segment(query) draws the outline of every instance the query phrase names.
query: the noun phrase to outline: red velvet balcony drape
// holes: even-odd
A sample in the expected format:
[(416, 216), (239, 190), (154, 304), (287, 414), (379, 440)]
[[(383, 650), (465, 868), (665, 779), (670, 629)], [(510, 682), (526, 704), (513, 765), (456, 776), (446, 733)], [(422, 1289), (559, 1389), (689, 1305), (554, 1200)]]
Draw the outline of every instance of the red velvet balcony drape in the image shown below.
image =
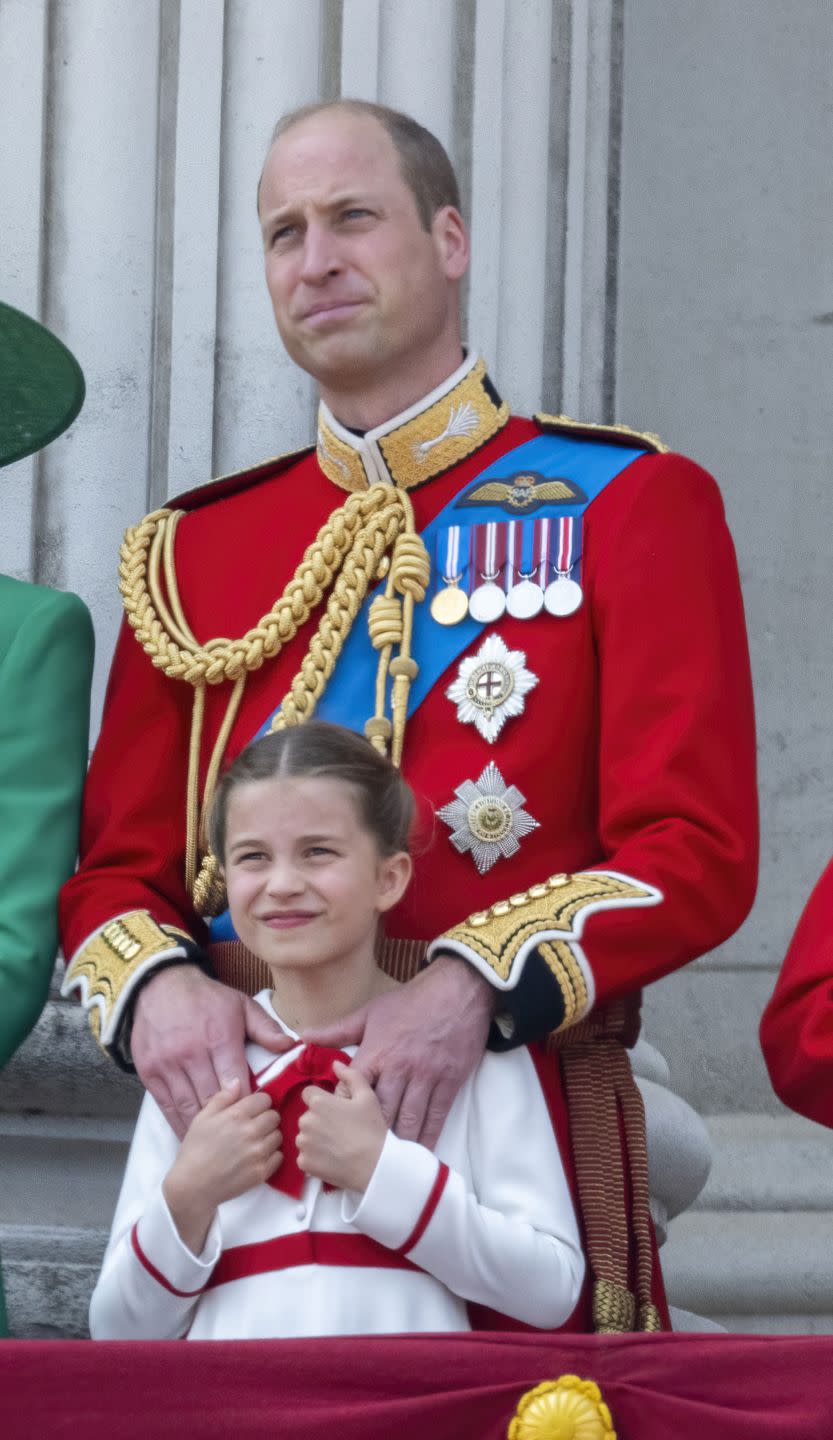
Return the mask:
[(236, 1343), (6, 1342), (0, 1345), (0, 1434), (7, 1440), (62, 1437), (83, 1440), (151, 1440), (157, 1437), (283, 1437), (305, 1440), (502, 1440), (524, 1391), (568, 1372), (596, 1381), (610, 1410), (618, 1440), (830, 1440), (833, 1435), (833, 1339), (708, 1336), (547, 1337), (481, 1333), (477, 1334)]

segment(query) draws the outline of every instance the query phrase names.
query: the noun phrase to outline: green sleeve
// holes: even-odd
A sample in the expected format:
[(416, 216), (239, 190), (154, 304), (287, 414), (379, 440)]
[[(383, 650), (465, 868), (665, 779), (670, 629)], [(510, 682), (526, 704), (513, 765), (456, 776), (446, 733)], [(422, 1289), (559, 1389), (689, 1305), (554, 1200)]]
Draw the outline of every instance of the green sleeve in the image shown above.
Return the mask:
[(5, 580), (0, 588), (0, 1067), (5, 1063), (35, 1023), (45, 1002), (57, 945), (57, 896), (60, 886), (73, 871), (77, 853), (80, 805), (87, 760), (90, 688), (94, 643), (90, 614), (79, 597)]

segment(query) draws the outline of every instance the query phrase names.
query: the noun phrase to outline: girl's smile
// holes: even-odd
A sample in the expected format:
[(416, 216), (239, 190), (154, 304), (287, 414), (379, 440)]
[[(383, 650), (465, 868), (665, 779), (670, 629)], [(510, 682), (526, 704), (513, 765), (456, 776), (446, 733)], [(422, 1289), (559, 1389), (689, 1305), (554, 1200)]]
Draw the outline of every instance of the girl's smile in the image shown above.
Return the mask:
[(225, 868), (229, 906), (236, 931), (243, 943), (270, 967), (278, 1012), (305, 1010), (299, 988), (308, 996), (325, 993), (345, 1004), (348, 992), (361, 1005), (378, 979), (374, 948), (379, 917), (400, 899), (410, 875), (410, 859), (404, 852), (382, 857), (376, 838), (362, 822), (356, 792), (348, 782), (328, 777), (274, 777), (237, 784), (228, 798)]

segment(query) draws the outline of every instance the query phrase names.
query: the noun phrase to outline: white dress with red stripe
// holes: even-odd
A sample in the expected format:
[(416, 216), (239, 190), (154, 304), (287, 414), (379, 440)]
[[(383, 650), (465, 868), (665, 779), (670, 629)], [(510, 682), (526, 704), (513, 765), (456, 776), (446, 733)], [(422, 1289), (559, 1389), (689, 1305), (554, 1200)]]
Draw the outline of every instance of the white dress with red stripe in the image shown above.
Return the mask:
[[(503, 1054), (488, 1053), (453, 1103), (435, 1151), (389, 1134), (365, 1194), (326, 1189), (321, 1182), (307, 1177), (299, 1199), (264, 1183), (219, 1207), (202, 1252), (194, 1256), (179, 1238), (160, 1188), (178, 1150), (177, 1138), (149, 1094), (143, 1102), (101, 1272), (89, 1309), (92, 1338), (231, 1339), (469, 1330), (468, 1300), (536, 1326), (555, 1329), (569, 1318), (580, 1293), (585, 1267), (575, 1215), (545, 1100), (528, 1050), (522, 1048)], [(278, 1059), (255, 1045), (246, 1050), (252, 1071), (272, 1077), (302, 1053), (300, 1047)], [(269, 991), (255, 997), (272, 1014)]]

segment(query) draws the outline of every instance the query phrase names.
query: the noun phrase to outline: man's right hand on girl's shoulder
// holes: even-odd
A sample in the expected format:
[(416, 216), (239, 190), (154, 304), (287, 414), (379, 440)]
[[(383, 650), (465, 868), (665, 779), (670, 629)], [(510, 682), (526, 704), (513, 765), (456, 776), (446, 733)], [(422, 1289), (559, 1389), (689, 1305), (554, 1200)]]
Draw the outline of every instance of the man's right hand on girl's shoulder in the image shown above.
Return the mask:
[(268, 1180), (283, 1160), (279, 1116), (267, 1095), (259, 1091), (240, 1096), (240, 1082), (235, 1080), (213, 1095), (192, 1121), (176, 1158), (163, 1183), (163, 1194), (180, 1237), (193, 1254), (200, 1254), (218, 1206)]
[(195, 1118), (220, 1087), (236, 1079), (243, 1095), (249, 1085), (245, 1049), (246, 1038), (274, 1053), (283, 1053), (296, 1045), (258, 1003), (242, 993), (205, 976), (196, 965), (182, 963), (162, 970), (145, 983), (137, 999), (130, 1042), (133, 1061), (140, 1078), (181, 1140)]

